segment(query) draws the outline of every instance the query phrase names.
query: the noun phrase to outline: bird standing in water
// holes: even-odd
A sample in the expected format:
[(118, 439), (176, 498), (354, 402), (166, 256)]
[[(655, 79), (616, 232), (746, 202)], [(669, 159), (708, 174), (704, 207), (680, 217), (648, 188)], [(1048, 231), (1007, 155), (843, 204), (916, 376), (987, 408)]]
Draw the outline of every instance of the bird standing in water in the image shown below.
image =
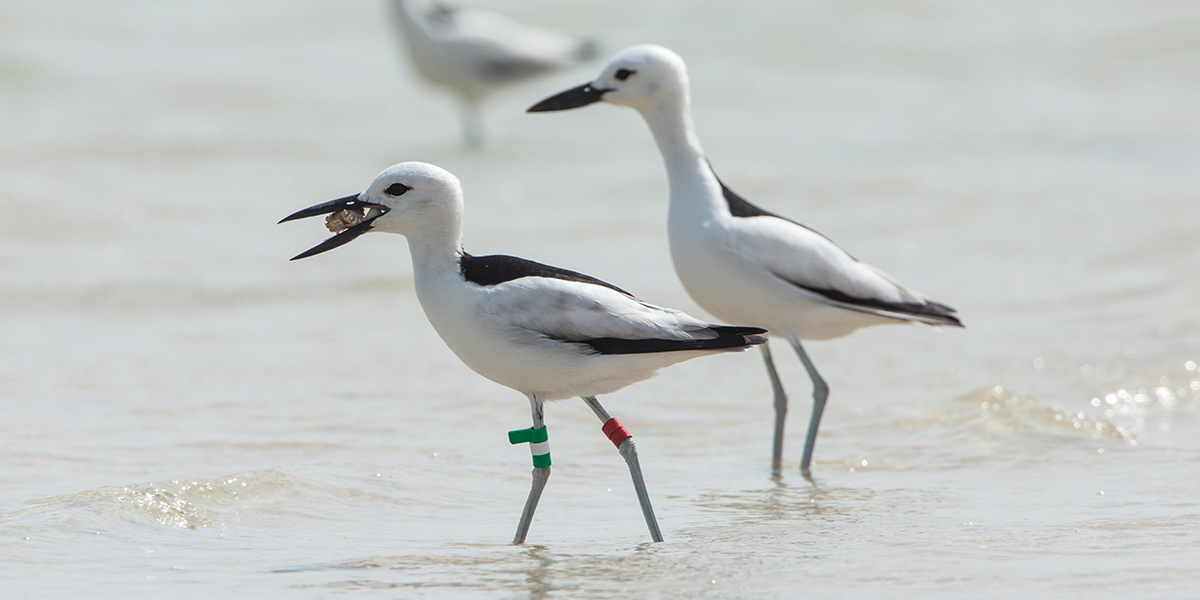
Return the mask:
[(544, 419), (544, 403), (580, 396), (603, 423), (602, 430), (626, 460), (652, 540), (663, 541), (646, 489), (631, 434), (603, 409), (596, 397), (651, 377), (658, 369), (702, 355), (743, 350), (766, 341), (761, 328), (711, 325), (680, 312), (644, 303), (616, 286), (586, 275), (511, 256), (472, 256), (462, 249), (462, 191), (458, 179), (438, 166), (408, 161), (381, 172), (365, 191), (298, 211), (279, 222), (327, 214), (327, 225), (338, 234), (293, 259), (305, 258), (340, 246), (370, 231), (397, 233), (407, 237), (413, 262), (415, 291), (421, 306), (440, 337), (467, 366), (487, 378), (525, 394), (532, 406), (533, 428), (510, 432), (511, 443), (529, 443), (534, 461), (533, 484), (513, 543), (523, 543), (550, 470), (549, 444)]
[[(962, 327), (954, 308), (927, 299), (872, 266), (860, 262), (823, 235), (796, 222), (752, 204), (724, 185), (706, 158), (691, 120), (689, 79), (683, 59), (662, 46), (640, 44), (616, 54), (595, 80), (552, 96), (527, 109), (531, 112), (561, 111), (600, 102), (637, 109), (649, 126), (665, 163), (669, 184), (668, 234), (671, 256), (678, 277), (695, 302), (720, 320), (757, 325), (789, 341), (812, 379), (814, 403), (800, 468), (808, 478), (816, 436), (829, 391), (800, 340), (825, 340), (844, 336), (860, 328), (878, 324), (905, 323)], [(776, 415), (772, 461), (773, 472), (780, 472), (787, 399), (768, 346), (760, 346), (773, 389)]]

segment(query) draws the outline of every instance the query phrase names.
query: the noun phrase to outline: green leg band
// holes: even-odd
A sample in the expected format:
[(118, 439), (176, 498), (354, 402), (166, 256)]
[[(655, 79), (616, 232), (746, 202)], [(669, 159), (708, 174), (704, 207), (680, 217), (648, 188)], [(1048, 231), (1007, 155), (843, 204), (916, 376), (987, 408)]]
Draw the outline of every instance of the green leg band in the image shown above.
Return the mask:
[(535, 468), (546, 468), (551, 466), (551, 461), (547, 428), (537, 429), (526, 429), (510, 431), (508, 435), (511, 444), (529, 443)]

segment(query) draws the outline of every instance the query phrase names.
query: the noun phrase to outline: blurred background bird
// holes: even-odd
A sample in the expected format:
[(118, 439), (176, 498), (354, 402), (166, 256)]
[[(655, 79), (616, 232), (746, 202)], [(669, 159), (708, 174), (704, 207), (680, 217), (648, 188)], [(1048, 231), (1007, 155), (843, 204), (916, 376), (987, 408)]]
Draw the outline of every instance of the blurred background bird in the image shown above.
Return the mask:
[(455, 8), (424, 0), (391, 0), (393, 19), (417, 73), (430, 83), (453, 91), (459, 98), (464, 140), (473, 148), (482, 148), (485, 138), (481, 104), (486, 96), (499, 88), (589, 61), (598, 55), (598, 47), (593, 41), (530, 27), (498, 13), (479, 9)]

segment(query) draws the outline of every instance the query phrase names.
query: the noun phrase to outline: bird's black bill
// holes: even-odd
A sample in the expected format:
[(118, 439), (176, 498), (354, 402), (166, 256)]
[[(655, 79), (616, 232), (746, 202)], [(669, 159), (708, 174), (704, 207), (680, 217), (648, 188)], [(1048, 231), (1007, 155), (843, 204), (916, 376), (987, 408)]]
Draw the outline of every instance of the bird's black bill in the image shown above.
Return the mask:
[(308, 257), (325, 252), (345, 244), (367, 232), (371, 229), (371, 224), (372, 218), (364, 221), (345, 230), (326, 240), (320, 244), (294, 257), (289, 260), (296, 260)]
[(559, 93), (544, 99), (529, 108), (526, 112), (546, 112), (559, 111), (577, 108), (589, 105), (601, 100), (604, 94), (612, 90), (601, 88), (597, 88), (588, 83)]
[(296, 212), (282, 219), (279, 223), (286, 222), (308, 217), (339, 212), (343, 210), (356, 208), (365, 209), (378, 209), (380, 212), (344, 230), (314, 247), (294, 257), (289, 260), (297, 260), (325, 252), (345, 244), (367, 232), (372, 228), (372, 222), (388, 210), (386, 206), (361, 201), (356, 194), (313, 206)]

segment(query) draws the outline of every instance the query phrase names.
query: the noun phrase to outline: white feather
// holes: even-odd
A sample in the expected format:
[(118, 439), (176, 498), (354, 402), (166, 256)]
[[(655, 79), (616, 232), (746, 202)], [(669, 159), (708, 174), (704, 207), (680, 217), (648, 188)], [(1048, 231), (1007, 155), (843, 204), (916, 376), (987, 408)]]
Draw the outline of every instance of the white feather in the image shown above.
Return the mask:
[(479, 309), (500, 319), (513, 327), (529, 330), (553, 339), (577, 341), (598, 338), (643, 339), (708, 339), (716, 336), (706, 323), (690, 317), (679, 311), (650, 305), (603, 286), (564, 280), (538, 277), (527, 277), (484, 288), (486, 300), (481, 302)]
[[(605, 355), (581, 342), (599, 338), (684, 340), (717, 338), (711, 325), (675, 310), (655, 307), (602, 285), (528, 275), (488, 286), (466, 280), (461, 267), (462, 193), (458, 180), (440, 168), (421, 163), (403, 163), (384, 170), (358, 199), (388, 208), (372, 222), (372, 231), (399, 233), (407, 237), (414, 266), (415, 290), (423, 309), (438, 334), (464, 363), (485, 377), (527, 394), (536, 393), (548, 400), (604, 394), (652, 376), (658, 369), (684, 360), (718, 352), (736, 351), (747, 347)], [(399, 182), (408, 190), (397, 196), (386, 191)]]

